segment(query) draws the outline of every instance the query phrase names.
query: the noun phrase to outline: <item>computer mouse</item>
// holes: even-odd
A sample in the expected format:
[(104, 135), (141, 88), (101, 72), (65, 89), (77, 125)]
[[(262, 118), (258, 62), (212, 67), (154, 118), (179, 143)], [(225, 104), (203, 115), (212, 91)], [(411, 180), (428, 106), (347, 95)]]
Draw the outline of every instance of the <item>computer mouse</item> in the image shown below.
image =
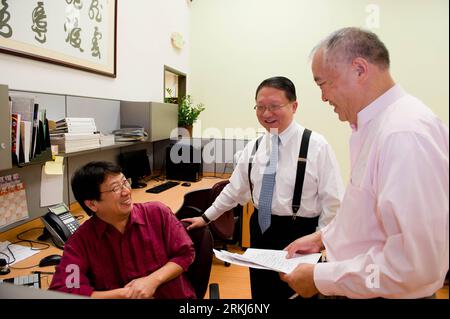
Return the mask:
[(43, 267), (57, 265), (59, 264), (62, 256), (60, 255), (54, 254), (45, 257), (41, 259), (39, 263), (39, 267)]
[(180, 185), (183, 186), (187, 187), (191, 186), (191, 183), (187, 182), (185, 182)]

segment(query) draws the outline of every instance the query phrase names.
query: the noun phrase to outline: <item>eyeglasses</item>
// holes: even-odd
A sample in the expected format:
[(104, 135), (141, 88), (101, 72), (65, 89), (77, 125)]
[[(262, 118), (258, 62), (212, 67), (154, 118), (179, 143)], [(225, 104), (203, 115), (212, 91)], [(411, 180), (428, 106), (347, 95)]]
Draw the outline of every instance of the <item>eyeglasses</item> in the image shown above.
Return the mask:
[(288, 105), (290, 102), (287, 103), (282, 105), (270, 105), (266, 106), (262, 105), (256, 105), (254, 106), (254, 110), (255, 110), (259, 113), (263, 113), (267, 110), (270, 112), (275, 112)]
[(111, 190), (103, 191), (99, 192), (101, 193), (110, 192), (115, 192), (113, 193), (120, 194), (122, 192), (125, 187), (129, 189), (131, 189), (131, 186), (128, 180), (126, 179), (124, 179), (121, 184), (114, 186)]

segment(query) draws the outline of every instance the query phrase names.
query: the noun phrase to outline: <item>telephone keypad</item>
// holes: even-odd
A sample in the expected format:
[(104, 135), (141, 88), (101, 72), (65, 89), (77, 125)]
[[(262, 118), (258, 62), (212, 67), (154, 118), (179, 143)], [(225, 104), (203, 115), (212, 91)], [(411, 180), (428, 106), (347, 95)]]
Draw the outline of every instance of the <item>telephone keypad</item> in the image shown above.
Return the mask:
[(75, 231), (80, 225), (77, 220), (73, 217), (73, 215), (68, 212), (60, 215), (59, 216), (60, 218), (69, 229), (69, 231), (73, 234)]

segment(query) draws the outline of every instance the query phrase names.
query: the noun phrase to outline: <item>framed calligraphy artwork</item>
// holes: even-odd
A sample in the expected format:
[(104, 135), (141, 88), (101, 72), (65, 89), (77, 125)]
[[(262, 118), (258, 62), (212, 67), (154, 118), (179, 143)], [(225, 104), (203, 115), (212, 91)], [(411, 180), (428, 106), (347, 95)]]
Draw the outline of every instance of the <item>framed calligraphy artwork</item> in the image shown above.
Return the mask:
[(0, 0), (0, 52), (57, 64), (112, 77), (116, 77), (116, 36), (117, 0)]

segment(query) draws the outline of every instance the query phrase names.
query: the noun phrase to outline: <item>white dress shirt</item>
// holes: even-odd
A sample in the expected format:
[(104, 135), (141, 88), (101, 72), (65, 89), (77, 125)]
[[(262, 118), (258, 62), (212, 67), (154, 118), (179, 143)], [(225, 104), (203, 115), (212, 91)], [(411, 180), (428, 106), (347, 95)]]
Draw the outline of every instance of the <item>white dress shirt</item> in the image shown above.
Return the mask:
[[(319, 215), (319, 228), (325, 227), (334, 217), (343, 195), (344, 189), (337, 162), (334, 153), (324, 137), (317, 133), (313, 132), (310, 139), (301, 203), (297, 216), (308, 217), (315, 217)], [(296, 179), (297, 164), (302, 134), (305, 129), (293, 120), (288, 128), (280, 134), (279, 157), (277, 166), (275, 186), (272, 204), (272, 215), (293, 216), (292, 205), (293, 195)], [(242, 153), (228, 184), (217, 198), (213, 204), (205, 213), (210, 220), (215, 220), (223, 213), (239, 204), (244, 205), (251, 200), (248, 176), (248, 164), (256, 139), (248, 143)], [(266, 133), (261, 140), (253, 160), (251, 178), (253, 185), (253, 197), (256, 208), (258, 205), (263, 175), (270, 155), (270, 134)]]
[(314, 281), (319, 291), (326, 295), (342, 295), (352, 298), (418, 298), (430, 296), (443, 285), (449, 262), (449, 130), (422, 102), (405, 93), (397, 84), (357, 114), (357, 128), (353, 131), (350, 142), (351, 160), (351, 180), (335, 219), (322, 230), (322, 239), (327, 251), (327, 263), (316, 264), (314, 272)]

